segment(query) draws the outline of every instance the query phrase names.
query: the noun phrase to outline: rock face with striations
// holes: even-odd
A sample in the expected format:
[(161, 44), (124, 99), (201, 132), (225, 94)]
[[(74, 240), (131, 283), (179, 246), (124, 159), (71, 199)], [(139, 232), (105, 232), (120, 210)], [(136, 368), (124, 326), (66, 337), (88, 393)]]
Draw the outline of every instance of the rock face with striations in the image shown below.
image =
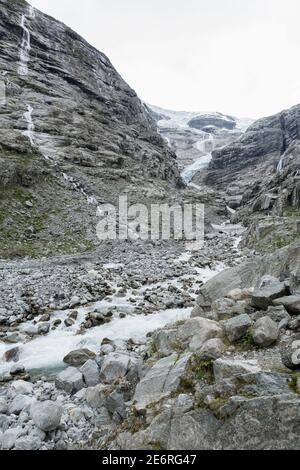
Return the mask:
[(0, 81), (2, 90), (0, 104), (0, 162), (1, 166), (0, 185), (1, 233), (0, 256), (9, 255), (13, 247), (23, 255), (29, 255), (78, 251), (90, 248), (96, 241), (94, 233), (96, 207), (97, 203), (115, 202), (119, 194), (126, 193), (133, 202), (146, 202), (167, 193), (172, 193), (172, 189), (182, 185), (174, 154), (158, 134), (153, 119), (134, 91), (125, 83), (105, 55), (91, 46), (77, 34), (63, 24), (34, 9), (24, 0), (11, 1), (0, 0), (1, 13), (0, 22), (1, 47), (0, 52)]

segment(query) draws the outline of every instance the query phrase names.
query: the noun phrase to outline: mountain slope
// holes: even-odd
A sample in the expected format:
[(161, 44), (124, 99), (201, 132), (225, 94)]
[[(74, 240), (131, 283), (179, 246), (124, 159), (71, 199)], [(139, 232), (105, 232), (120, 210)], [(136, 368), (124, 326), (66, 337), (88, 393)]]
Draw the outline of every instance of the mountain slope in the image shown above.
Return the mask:
[(6, 98), (0, 109), (0, 158), (2, 170), (0, 180), (1, 237), (0, 257), (16, 253), (33, 256), (61, 252), (80, 251), (92, 247), (96, 241), (94, 233), (96, 224), (95, 207), (100, 202), (115, 202), (120, 193), (126, 192), (134, 202), (146, 201), (170, 193), (170, 188), (175, 188), (182, 185), (174, 154), (158, 134), (153, 119), (134, 91), (123, 81), (106, 56), (91, 46), (72, 30), (61, 23), (32, 8), (23, 0), (14, 1), (0, 0), (1, 13), (0, 20), (1, 47), (0, 52), (0, 81), (5, 82)]

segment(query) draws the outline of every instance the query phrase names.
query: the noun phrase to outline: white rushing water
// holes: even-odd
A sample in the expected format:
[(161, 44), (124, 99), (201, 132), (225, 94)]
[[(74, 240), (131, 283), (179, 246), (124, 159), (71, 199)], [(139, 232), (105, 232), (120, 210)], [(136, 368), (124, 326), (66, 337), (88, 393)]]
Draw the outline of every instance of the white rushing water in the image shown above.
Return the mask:
[(97, 206), (98, 204), (96, 197), (87, 194), (87, 193), (74, 179), (74, 178), (70, 176), (63, 172), (62, 174), (65, 181), (72, 185), (73, 187), (76, 191), (81, 193), (86, 199), (88, 204), (91, 205)]
[[(14, 345), (20, 347), (20, 352), (19, 363), (24, 365), (27, 370), (42, 369), (49, 369), (63, 366), (63, 358), (72, 350), (79, 348), (87, 348), (95, 352), (99, 352), (100, 344), (105, 337), (115, 341), (125, 341), (130, 339), (137, 340), (141, 340), (146, 338), (147, 333), (163, 327), (169, 323), (189, 318), (192, 308), (185, 309), (172, 309), (158, 312), (147, 316), (143, 315), (127, 315), (125, 319), (118, 318), (114, 318), (110, 323), (90, 329), (83, 335), (76, 335), (76, 326), (71, 328), (62, 327), (50, 332), (47, 336), (40, 336), (24, 344)], [(3, 363), (0, 366), (0, 372), (5, 372), (11, 368), (12, 363)], [(0, 356), (10, 347), (0, 344)], [(79, 316), (83, 315), (84, 311), (88, 311), (90, 309), (79, 309)], [(56, 314), (57, 318), (64, 316), (63, 312)]]
[(31, 48), (30, 41), (30, 32), (26, 25), (27, 16), (23, 15), (22, 14), (20, 26), (22, 27), (23, 31), (23, 35), (20, 49), (19, 56), (20, 62), (19, 60), (18, 74), (22, 76), (26, 76), (28, 73), (28, 63), (30, 59), (30, 52)]
[(277, 169), (277, 173), (279, 176), (282, 172), (284, 167), (284, 154), (283, 154), (280, 159), (278, 163)]
[(27, 112), (24, 113), (23, 116), (27, 124), (27, 130), (23, 132), (23, 135), (27, 137), (29, 140), (31, 145), (34, 146), (34, 129), (35, 129), (32, 117), (33, 109), (30, 105), (27, 105)]

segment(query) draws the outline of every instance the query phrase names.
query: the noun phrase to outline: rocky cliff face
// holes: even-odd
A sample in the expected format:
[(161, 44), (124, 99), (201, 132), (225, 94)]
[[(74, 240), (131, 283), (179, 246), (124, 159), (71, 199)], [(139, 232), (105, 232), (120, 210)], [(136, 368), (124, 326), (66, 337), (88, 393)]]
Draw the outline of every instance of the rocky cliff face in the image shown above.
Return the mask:
[(0, 137), (1, 174), (0, 179), (1, 233), (0, 257), (14, 250), (19, 251), (20, 255), (71, 251), (89, 248), (94, 243), (95, 209), (97, 202), (114, 202), (119, 194), (126, 191), (132, 200), (147, 201), (164, 194), (182, 183), (177, 167), (175, 155), (158, 134), (153, 119), (134, 91), (129, 87), (115, 70), (106, 56), (95, 49), (68, 27), (32, 8), (23, 0), (14, 1), (0, 0), (1, 13), (0, 20), (1, 47), (0, 52), (0, 80), (7, 94), (0, 107), (1, 124)]

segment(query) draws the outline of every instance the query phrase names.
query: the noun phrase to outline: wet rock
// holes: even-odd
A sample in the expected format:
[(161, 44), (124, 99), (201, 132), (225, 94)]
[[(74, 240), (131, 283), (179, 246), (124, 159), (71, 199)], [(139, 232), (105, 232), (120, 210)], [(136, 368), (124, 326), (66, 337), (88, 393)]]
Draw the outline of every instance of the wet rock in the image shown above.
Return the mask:
[(271, 345), (277, 341), (279, 333), (278, 325), (269, 317), (265, 316), (257, 321), (254, 326), (252, 334), (253, 339), (254, 343), (262, 347), (267, 347)]
[(16, 376), (27, 373), (25, 368), (22, 364), (15, 364), (10, 370), (10, 375), (15, 376)]
[(53, 431), (53, 430), (57, 429), (60, 424), (61, 419), (63, 410), (61, 405), (51, 401), (45, 401), (41, 402), (35, 401), (31, 406), (30, 411), (30, 415), (36, 426), (40, 429), (45, 432)]
[(70, 352), (67, 356), (64, 357), (63, 361), (71, 366), (78, 367), (83, 365), (90, 359), (95, 359), (96, 355), (95, 353), (87, 349), (78, 349), (80, 350), (75, 350)]
[(243, 314), (226, 321), (223, 324), (227, 336), (230, 342), (234, 342), (242, 338), (247, 332), (251, 326), (252, 324), (251, 318), (247, 314)]
[(8, 362), (17, 362), (19, 359), (20, 350), (19, 347), (15, 347), (8, 350), (4, 353), (4, 357), (7, 363)]
[(39, 335), (38, 326), (31, 324), (25, 326), (24, 331), (28, 336), (33, 337)]
[(86, 385), (84, 385), (82, 373), (77, 369), (73, 367), (69, 367), (60, 373), (59, 373), (55, 380), (55, 383), (57, 387), (62, 389), (71, 394), (75, 393), (82, 389)]
[(47, 334), (49, 332), (50, 328), (50, 323), (39, 323), (38, 326), (38, 334)]

